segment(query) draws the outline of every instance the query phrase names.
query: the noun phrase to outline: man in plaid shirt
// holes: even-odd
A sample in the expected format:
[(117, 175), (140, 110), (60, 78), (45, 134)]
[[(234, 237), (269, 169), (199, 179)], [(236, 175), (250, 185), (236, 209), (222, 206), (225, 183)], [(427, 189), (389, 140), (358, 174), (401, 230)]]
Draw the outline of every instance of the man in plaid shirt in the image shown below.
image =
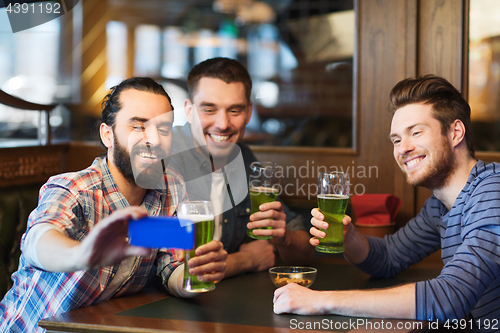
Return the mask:
[[(163, 284), (172, 295), (188, 297), (194, 295), (181, 291), (183, 266), (178, 260), (173, 250), (134, 247), (127, 243), (127, 221), (150, 215), (173, 215), (178, 204), (187, 199), (183, 180), (175, 171), (165, 167), (171, 144), (173, 115), (170, 98), (161, 86), (149, 78), (132, 78), (122, 82), (107, 95), (103, 103), (102, 122), (100, 129), (101, 140), (107, 149), (107, 158), (97, 158), (91, 166), (84, 170), (51, 177), (40, 191), (39, 206), (29, 215), (27, 232), (22, 237), (21, 247), (22, 251), (18, 271), (13, 274), (14, 285), (0, 304), (0, 332), (44, 332), (37, 324), (40, 319), (85, 306), (117, 296), (135, 293), (142, 289), (155, 265)], [(227, 254), (219, 241), (213, 241), (197, 249), (197, 257), (189, 261), (190, 273), (198, 275), (200, 280), (209, 281), (221, 280), (224, 276)]]

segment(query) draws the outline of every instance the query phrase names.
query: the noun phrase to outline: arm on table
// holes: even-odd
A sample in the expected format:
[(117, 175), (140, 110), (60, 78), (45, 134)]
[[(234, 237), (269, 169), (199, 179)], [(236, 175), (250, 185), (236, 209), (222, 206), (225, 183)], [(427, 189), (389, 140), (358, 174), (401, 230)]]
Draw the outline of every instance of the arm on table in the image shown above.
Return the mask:
[(81, 270), (87, 270), (117, 264), (126, 257), (131, 256), (149, 255), (152, 250), (144, 248), (132, 246), (127, 243), (128, 225), (128, 219), (138, 219), (147, 215), (145, 209), (138, 207), (129, 207), (117, 211), (97, 223), (82, 242), (70, 238), (58, 231), (54, 230), (47, 230), (40, 238), (36, 247), (38, 259), (45, 270), (56, 272), (67, 272)]
[(303, 315), (334, 314), (348, 316), (386, 318), (415, 319), (415, 284), (413, 283), (390, 288), (370, 290), (328, 291), (320, 291), (312, 290), (292, 283), (276, 290), (274, 294), (274, 311), (276, 314), (287, 313), (293, 313)]

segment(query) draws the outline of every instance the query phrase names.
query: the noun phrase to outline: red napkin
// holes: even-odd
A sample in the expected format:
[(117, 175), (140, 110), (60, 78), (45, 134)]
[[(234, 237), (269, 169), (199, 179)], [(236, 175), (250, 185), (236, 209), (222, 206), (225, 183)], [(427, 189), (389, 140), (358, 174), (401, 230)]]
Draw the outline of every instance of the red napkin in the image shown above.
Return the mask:
[(361, 195), (354, 195), (351, 199), (352, 208), (356, 217), (356, 223), (362, 225), (390, 225), (394, 220), (397, 212), (401, 204), (401, 200), (397, 197), (391, 194), (365, 194)]

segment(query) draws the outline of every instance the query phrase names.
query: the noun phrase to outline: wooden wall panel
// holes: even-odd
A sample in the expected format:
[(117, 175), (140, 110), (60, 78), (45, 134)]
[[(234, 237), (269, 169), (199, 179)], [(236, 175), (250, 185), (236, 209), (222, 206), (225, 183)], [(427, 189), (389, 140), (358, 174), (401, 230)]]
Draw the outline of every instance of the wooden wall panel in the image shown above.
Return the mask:
[(112, 18), (112, 14), (109, 8), (107, 1), (97, 0), (87, 0), (83, 2), (83, 21), (82, 30), (83, 38), (81, 44), (82, 59), (81, 80), (82, 104), (87, 113), (99, 116), (101, 111), (100, 106), (102, 99), (106, 94), (105, 80), (107, 75), (106, 60), (106, 25)]
[(65, 157), (65, 164), (64, 166), (65, 172), (73, 172), (82, 170), (90, 166), (96, 157), (106, 155), (106, 151), (100, 142), (72, 142), (68, 144), (68, 148)]
[(462, 86), (462, 49), (463, 45), (462, 40), (463, 6), (463, 0), (421, 0), (419, 3), (419, 21), (418, 42), (419, 46), (418, 53), (418, 74), (420, 75), (432, 73), (444, 77), (460, 90)]
[(252, 149), (260, 161), (274, 161), (283, 167), (284, 171), (284, 177), (281, 183), (283, 190), (281, 196), (289, 205), (293, 205), (300, 208), (311, 208), (316, 207), (316, 190), (317, 178), (319, 170), (342, 171), (350, 172), (353, 189), (357, 183), (356, 176), (358, 175), (357, 168), (357, 158), (355, 152), (349, 149), (293, 148), (289, 149), (285, 149), (281, 147), (269, 148), (271, 147), (252, 146)]
[(33, 147), (5, 148), (0, 149), (0, 187), (16, 186), (20, 186), (28, 184), (34, 184), (46, 182), (50, 176), (64, 172), (64, 157), (68, 145), (62, 144), (56, 145)]
[(419, 2), (418, 61), (418, 74), (420, 75), (432, 73), (443, 77), (450, 81), (453, 85), (459, 89), (462, 87), (462, 72), (463, 24), (463, 7), (464, 5), (463, 0), (422, 0)]
[(359, 18), (360, 22), (359, 41), (359, 52), (360, 58), (358, 95), (359, 105), (359, 151), (358, 164), (368, 166), (377, 166), (380, 170), (378, 178), (363, 179), (368, 193), (394, 193), (404, 201), (397, 218), (398, 227), (402, 225), (414, 215), (414, 188), (407, 184), (402, 173), (394, 160), (392, 145), (388, 138), (392, 116), (387, 110), (389, 92), (396, 83), (402, 79), (414, 75), (415, 65), (416, 27), (415, 29), (416, 5), (415, 1), (404, 1), (394, 0), (372, 1), (359, 1)]
[[(467, 73), (463, 73), (463, 65), (464, 31), (467, 31), (466, 22), (467, 22), (465, 6), (466, 2), (462, 0), (422, 0), (419, 2), (418, 33), (418, 75), (433, 74), (446, 78), (451, 83), (460, 91), (463, 86), (463, 80), (467, 77)], [(417, 198), (415, 208), (418, 212), (433, 192), (424, 188), (417, 188)]]
[(101, 115), (101, 102), (107, 91), (105, 84), (107, 75), (106, 38), (106, 25), (113, 17), (107, 0), (87, 0), (82, 2), (73, 10), (76, 17), (73, 21), (73, 39), (72, 70), (73, 83), (72, 87), (78, 90), (78, 98), (74, 97), (73, 104), (67, 105), (72, 113), (71, 117), (72, 127), (71, 139), (76, 141), (85, 140), (93, 140), (98, 138), (94, 126), (94, 119)]

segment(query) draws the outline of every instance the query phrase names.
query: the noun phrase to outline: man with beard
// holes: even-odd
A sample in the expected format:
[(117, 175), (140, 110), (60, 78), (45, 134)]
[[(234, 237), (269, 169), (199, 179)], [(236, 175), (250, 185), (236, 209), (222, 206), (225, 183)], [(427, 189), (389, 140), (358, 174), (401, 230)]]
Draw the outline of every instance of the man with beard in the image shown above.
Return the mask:
[[(394, 147), (394, 157), (411, 185), (430, 188), (434, 193), (426, 202), (420, 213), (394, 234), (383, 238), (366, 237), (356, 230), (348, 216), (344, 217), (345, 247), (345, 258), (373, 277), (391, 277), (441, 248), (444, 266), (438, 278), (386, 289), (346, 291), (315, 291), (291, 284), (276, 290), (274, 300), (274, 312), (279, 313), (318, 314), (338, 314), (352, 316), (401, 318), (422, 320), (441, 321), (464, 318), (470, 315), (473, 323), (479, 325), (485, 321), (494, 322), (500, 317), (500, 163), (487, 164), (475, 159), (471, 128), (470, 107), (457, 90), (447, 80), (430, 75), (414, 79), (404, 79), (391, 90), (389, 107), (393, 114), (390, 137)], [(319, 211), (314, 208), (310, 243), (316, 247), (325, 234), (319, 228), (326, 229), (328, 225)]]
[[(100, 130), (101, 139), (107, 150), (107, 157), (97, 158), (91, 166), (84, 170), (51, 177), (40, 190), (39, 205), (29, 216), (27, 230), (22, 239), (19, 269), (13, 275), (14, 284), (0, 304), (0, 332), (44, 332), (37, 324), (41, 318), (52, 316), (114, 297), (138, 292), (143, 288), (154, 267), (162, 283), (171, 294), (178, 296), (195, 296), (181, 290), (183, 268), (173, 250), (144, 248), (132, 246), (127, 241), (128, 219), (136, 219), (149, 215), (173, 215), (179, 203), (187, 199), (184, 182), (178, 174), (167, 167), (172, 135), (173, 114), (170, 98), (161, 86), (149, 78), (131, 78), (114, 87), (104, 100)], [(196, 249), (197, 257), (189, 260), (190, 272), (204, 281), (214, 281), (223, 279), (227, 254), (219, 241), (213, 241)]]
[[(220, 240), (229, 254), (227, 260), (226, 277), (236, 275), (241, 273), (266, 270), (275, 264), (275, 247), (283, 261), (289, 264), (305, 264), (314, 256), (314, 249), (310, 244), (303, 217), (292, 212), (279, 201), (264, 204), (260, 206), (260, 211), (250, 215), (250, 197), (248, 193), (250, 164), (257, 160), (248, 146), (241, 142), (252, 111), (251, 93), (252, 85), (250, 75), (244, 66), (234, 59), (222, 58), (213, 58), (204, 61), (193, 67), (188, 76), (188, 98), (185, 102), (185, 111), (188, 123), (181, 127), (174, 127), (172, 160), (174, 165), (184, 178), (189, 196), (201, 200), (210, 200), (214, 204), (215, 218), (215, 228), (214, 239)], [(256, 240), (247, 236), (247, 229), (253, 229), (253, 237), (272, 237), (270, 241), (262, 239)]]

